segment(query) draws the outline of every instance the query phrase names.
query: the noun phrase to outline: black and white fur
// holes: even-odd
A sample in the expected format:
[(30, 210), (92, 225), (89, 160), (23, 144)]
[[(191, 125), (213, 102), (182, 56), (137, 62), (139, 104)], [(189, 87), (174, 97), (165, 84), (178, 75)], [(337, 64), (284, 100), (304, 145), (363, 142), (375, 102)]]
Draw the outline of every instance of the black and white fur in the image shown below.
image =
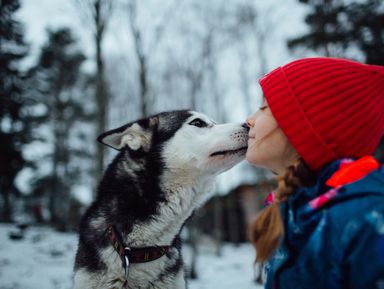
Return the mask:
[[(186, 220), (190, 217), (194, 210), (203, 204), (211, 190), (215, 175), (227, 170), (242, 160), (246, 152), (248, 128), (240, 124), (217, 124), (204, 115), (193, 111), (175, 111), (163, 113), (131, 123), (102, 134), (97, 140), (120, 151), (108, 168), (99, 186), (97, 197), (81, 220), (79, 244), (75, 262), (74, 289), (112, 289), (129, 288), (133, 289), (156, 288), (179, 289), (186, 288), (179, 233)], [(108, 224), (113, 224), (122, 233), (125, 243), (131, 247), (143, 247), (172, 245), (170, 251), (159, 259), (146, 263), (130, 264), (126, 283), (121, 261), (118, 255), (111, 245), (106, 232)]]

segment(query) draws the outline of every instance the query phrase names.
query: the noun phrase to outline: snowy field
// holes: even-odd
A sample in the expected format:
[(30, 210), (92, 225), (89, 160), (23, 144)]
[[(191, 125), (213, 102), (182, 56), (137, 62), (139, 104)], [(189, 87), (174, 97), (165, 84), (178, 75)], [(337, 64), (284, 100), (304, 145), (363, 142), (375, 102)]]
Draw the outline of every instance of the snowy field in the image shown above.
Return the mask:
[[(9, 234), (15, 227), (7, 225), (0, 225), (0, 289), (71, 289), (72, 267), (77, 244), (77, 235), (69, 233), (59, 233), (47, 228), (29, 228), (26, 232), (24, 239), (16, 241), (9, 240)], [(189, 289), (259, 289), (263, 288), (253, 283), (253, 265), (254, 251), (250, 245), (243, 245), (236, 247), (229, 245), (224, 245), (221, 257), (216, 257), (208, 246), (200, 248), (201, 254), (198, 259), (198, 269), (199, 279), (195, 281), (189, 281)], [(190, 258), (190, 248), (184, 247), (184, 253), (186, 264)]]

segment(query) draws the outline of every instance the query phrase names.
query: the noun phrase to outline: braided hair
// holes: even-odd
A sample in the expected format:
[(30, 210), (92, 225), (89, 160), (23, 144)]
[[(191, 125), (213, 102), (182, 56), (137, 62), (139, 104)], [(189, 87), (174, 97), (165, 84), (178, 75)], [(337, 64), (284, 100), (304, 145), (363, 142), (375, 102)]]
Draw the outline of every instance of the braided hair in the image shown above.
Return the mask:
[(298, 187), (303, 186), (307, 186), (313, 183), (315, 179), (315, 175), (309, 168), (301, 158), (286, 169), (285, 173), (281, 176), (277, 176), (278, 186), (275, 196), (275, 200), (274, 203), (262, 210), (251, 225), (250, 227), (249, 236), (256, 249), (257, 254), (256, 261), (265, 261), (270, 258), (278, 247), (281, 239), (284, 233), (284, 229), (280, 213), (279, 203), (284, 202), (295, 192)]

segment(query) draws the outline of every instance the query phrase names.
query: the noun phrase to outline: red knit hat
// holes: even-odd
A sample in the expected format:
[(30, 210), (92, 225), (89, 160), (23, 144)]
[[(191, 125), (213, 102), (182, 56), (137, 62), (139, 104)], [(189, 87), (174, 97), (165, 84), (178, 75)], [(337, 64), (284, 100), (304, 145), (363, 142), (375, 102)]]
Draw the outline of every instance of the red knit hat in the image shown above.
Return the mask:
[(274, 70), (259, 80), (265, 97), (273, 115), (290, 142), (312, 170), (316, 171), (329, 162), (344, 157), (361, 157), (373, 153), (384, 133), (384, 67), (364, 64), (344, 59), (328, 58), (308, 58), (295, 61)]

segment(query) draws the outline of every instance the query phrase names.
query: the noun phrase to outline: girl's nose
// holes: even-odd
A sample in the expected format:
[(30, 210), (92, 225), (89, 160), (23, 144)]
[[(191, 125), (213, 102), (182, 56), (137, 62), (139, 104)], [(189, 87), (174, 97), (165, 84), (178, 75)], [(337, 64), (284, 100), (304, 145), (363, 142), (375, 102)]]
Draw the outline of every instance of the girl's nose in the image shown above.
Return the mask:
[(246, 120), (246, 125), (250, 128), (252, 128), (254, 125), (254, 120), (250, 117), (249, 116)]

